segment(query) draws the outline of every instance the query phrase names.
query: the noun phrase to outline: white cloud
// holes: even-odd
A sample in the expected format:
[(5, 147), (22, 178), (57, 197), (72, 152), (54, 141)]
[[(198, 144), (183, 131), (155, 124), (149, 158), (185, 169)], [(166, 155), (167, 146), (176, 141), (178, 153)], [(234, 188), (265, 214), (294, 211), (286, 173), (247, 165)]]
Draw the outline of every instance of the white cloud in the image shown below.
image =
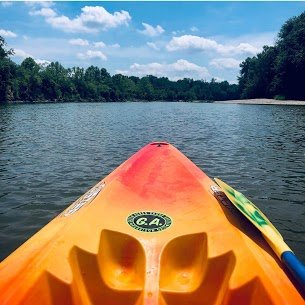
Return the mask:
[(115, 70), (116, 74), (128, 75), (128, 72), (130, 71), (126, 70), (116, 70), (116, 72)]
[(172, 35), (176, 36), (181, 35), (185, 33), (185, 30), (176, 30), (171, 32), (172, 34)]
[(161, 76), (167, 77), (172, 80), (176, 80), (186, 78), (205, 79), (211, 76), (208, 71), (205, 67), (195, 64), (183, 59), (181, 59), (171, 64), (161, 63), (156, 62), (147, 64), (141, 64), (135, 63), (130, 66), (128, 70), (118, 70), (115, 72), (127, 75), (135, 75), (140, 77), (148, 75), (153, 75), (159, 77), (163, 77)]
[(238, 84), (238, 80), (237, 79), (235, 80), (229, 80), (228, 83), (232, 85), (234, 84), (237, 85)]
[(48, 66), (51, 62), (47, 60), (35, 59), (35, 62), (39, 65), (43, 67), (44, 67)]
[(36, 63), (44, 67), (45, 67), (51, 63), (50, 61), (42, 59), (35, 59), (33, 55), (21, 49), (14, 49), (14, 56), (22, 59), (29, 58), (33, 58)]
[(248, 43), (241, 43), (236, 46), (237, 47), (232, 46), (229, 46), (225, 47), (224, 52), (225, 53), (234, 53), (241, 54), (246, 53), (254, 55), (261, 51), (260, 49)]
[(217, 82), (222, 82), (226, 80), (220, 77), (216, 76), (212, 78)]
[(30, 15), (33, 16), (42, 16), (48, 18), (55, 17), (57, 14), (53, 9), (49, 8), (42, 8), (39, 10), (34, 10), (29, 12)]
[(277, 38), (277, 32), (260, 32), (262, 33), (257, 33), (248, 35), (244, 35), (233, 38), (225, 39), (226, 44), (235, 45), (235, 44), (239, 44), (246, 41), (249, 44), (261, 50), (264, 45), (270, 45), (268, 46), (274, 45), (275, 42)]
[(102, 48), (106, 47), (106, 44), (104, 42), (100, 41), (99, 42), (95, 42), (93, 43), (94, 47), (98, 48)]
[(98, 41), (100, 42), (94, 42), (93, 45), (95, 48), (105, 48), (107, 47), (116, 49), (120, 48), (120, 44), (116, 43), (115, 44), (107, 45), (102, 41)]
[(193, 32), (199, 31), (199, 29), (197, 27), (193, 26), (189, 29)]
[(106, 61), (107, 59), (107, 57), (103, 52), (99, 51), (88, 50), (84, 53), (79, 53), (77, 54), (78, 58), (83, 59), (100, 59)]
[(120, 44), (116, 43), (111, 45), (110, 46), (110, 47), (115, 48), (120, 48), (121, 47)]
[(109, 13), (107, 10), (100, 6), (94, 6), (96, 7), (88, 6), (84, 6), (86, 7), (82, 8), (82, 12), (80, 16), (80, 18), (84, 24), (93, 23), (91, 24), (96, 24), (100, 26), (104, 29), (114, 28), (119, 26), (122, 25), (127, 25), (128, 23), (131, 19), (131, 17), (128, 12), (123, 10), (119, 12), (114, 12), (114, 14)]
[(190, 35), (184, 35), (179, 37), (173, 37), (166, 47), (168, 51), (190, 50), (207, 51), (211, 51), (216, 52), (222, 54), (243, 54), (245, 53), (254, 55), (260, 51), (260, 49), (248, 43), (242, 42), (235, 46), (231, 45), (227, 45), (221, 44), (214, 40), (198, 36)]
[(34, 57), (30, 54), (21, 49), (14, 49), (14, 55), (15, 57), (26, 58), (30, 57), (32, 58)]
[(95, 33), (102, 30), (107, 30), (111, 28), (115, 28), (122, 25), (127, 25), (131, 19), (131, 17), (128, 12), (123, 10), (119, 12), (109, 13), (107, 10), (100, 6), (86, 6), (81, 9), (82, 13), (80, 15), (72, 19), (64, 15), (59, 15), (52, 9), (48, 8), (44, 8), (37, 10), (30, 11), (30, 15), (39, 15), (45, 17), (47, 22), (53, 27), (61, 30), (65, 32), (69, 32), (73, 33), (80, 32)]
[(157, 51), (161, 49), (158, 47), (157, 46), (155, 43), (151, 42), (147, 42), (147, 46), (148, 46), (153, 49)]
[(197, 36), (189, 35), (182, 35), (184, 36), (177, 37), (173, 37), (166, 47), (168, 51), (174, 51), (186, 49), (195, 49), (202, 50), (213, 49), (217, 49), (218, 45), (216, 41)]
[(9, 38), (13, 38), (18, 37), (16, 36), (18, 35), (13, 32), (8, 30), (0, 29), (0, 36)]
[(77, 33), (78, 32), (96, 32), (96, 29), (85, 26), (80, 18), (76, 18), (72, 20), (65, 16), (59, 16), (55, 15), (54, 17), (50, 17), (46, 18), (46, 22), (50, 24), (53, 27), (64, 31), (65, 32)]
[(1, 6), (6, 7), (8, 7), (12, 5), (14, 3), (10, 1), (2, 1), (1, 4)]
[(237, 60), (233, 58), (215, 58), (217, 59), (213, 59), (210, 63), (210, 65), (217, 67), (215, 68), (224, 69), (222, 68), (229, 69), (235, 69), (239, 68), (239, 65), (241, 61)]
[[(70, 67), (79, 65), (79, 60), (74, 57), (76, 56), (71, 56), (71, 45), (69, 45), (66, 38), (42, 37), (28, 36), (26, 40), (22, 38), (17, 41), (13, 44), (11, 46), (14, 50), (18, 49), (23, 50), (34, 59), (44, 59), (52, 61), (58, 61), (67, 67)], [(15, 57), (16, 62), (20, 63), (20, 58)]]
[(86, 40), (78, 38), (79, 39), (70, 39), (69, 42), (71, 45), (84, 46), (88, 46), (89, 44), (88, 40)]
[(155, 27), (152, 26), (146, 23), (142, 23), (144, 30), (139, 30), (139, 32), (145, 35), (152, 37), (157, 36), (161, 34), (165, 31), (160, 25), (158, 25)]

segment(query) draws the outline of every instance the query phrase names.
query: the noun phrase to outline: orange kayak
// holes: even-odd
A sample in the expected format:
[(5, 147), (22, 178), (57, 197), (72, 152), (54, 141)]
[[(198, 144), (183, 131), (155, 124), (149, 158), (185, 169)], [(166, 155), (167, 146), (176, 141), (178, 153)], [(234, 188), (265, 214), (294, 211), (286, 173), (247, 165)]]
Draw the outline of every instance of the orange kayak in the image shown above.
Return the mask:
[(159, 142), (147, 145), (81, 197), (13, 253), (0, 264), (0, 305), (7, 305), (68, 305), (72, 304), (123, 305), (237, 305), (304, 304), (304, 299), (289, 278), (280, 262), (255, 228), (240, 217), (239, 213), (215, 196), (215, 183), (179, 151), (167, 143)]

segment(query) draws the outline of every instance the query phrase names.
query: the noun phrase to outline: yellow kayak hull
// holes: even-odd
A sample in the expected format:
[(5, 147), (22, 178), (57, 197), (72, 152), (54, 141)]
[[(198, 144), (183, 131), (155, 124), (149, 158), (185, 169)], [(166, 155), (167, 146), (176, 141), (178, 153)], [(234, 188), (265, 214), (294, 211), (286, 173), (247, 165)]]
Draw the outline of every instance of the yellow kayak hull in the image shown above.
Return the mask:
[(283, 269), (281, 263), (254, 227), (243, 221), (238, 213), (215, 197), (215, 183), (179, 151), (168, 143), (151, 143), (143, 148), (95, 186), (20, 247), (0, 264), (0, 305), (64, 304), (139, 305), (195, 305), (224, 304), (237, 305), (304, 304), (304, 300)]

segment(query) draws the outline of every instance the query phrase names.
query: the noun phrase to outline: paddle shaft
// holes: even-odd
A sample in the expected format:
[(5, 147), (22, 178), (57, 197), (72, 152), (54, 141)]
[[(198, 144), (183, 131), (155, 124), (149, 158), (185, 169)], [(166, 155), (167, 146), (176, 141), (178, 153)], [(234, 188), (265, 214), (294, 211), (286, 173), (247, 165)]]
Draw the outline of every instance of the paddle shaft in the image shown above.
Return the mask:
[(282, 262), (288, 269), (305, 292), (305, 267), (294, 254), (289, 247), (285, 242), (280, 234), (265, 215), (250, 201), (242, 194), (231, 187), (219, 179), (215, 178), (215, 180), (221, 189), (232, 204), (240, 211), (242, 215), (250, 221), (262, 234), (265, 239), (272, 249)]
[(296, 279), (303, 289), (305, 289), (305, 267), (294, 254), (293, 252), (287, 251), (285, 252), (283, 252), (281, 256), (281, 259), (284, 264), (289, 270), (293, 275), (295, 279)]

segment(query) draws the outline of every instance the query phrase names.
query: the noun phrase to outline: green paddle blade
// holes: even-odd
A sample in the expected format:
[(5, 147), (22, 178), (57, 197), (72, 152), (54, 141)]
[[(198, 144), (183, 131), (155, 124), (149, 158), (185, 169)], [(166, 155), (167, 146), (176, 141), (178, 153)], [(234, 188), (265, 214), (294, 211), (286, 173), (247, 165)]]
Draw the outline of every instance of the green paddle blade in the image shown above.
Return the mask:
[(230, 201), (241, 213), (244, 216), (254, 225), (260, 230), (263, 236), (267, 242), (274, 252), (282, 262), (290, 271), (301, 286), (301, 287), (305, 288), (305, 267), (298, 259), (293, 253), (287, 244), (286, 244), (281, 235), (264, 214), (249, 200), (241, 193), (235, 190), (231, 187), (219, 179), (215, 178), (215, 180), (218, 185)]
[[(241, 193), (237, 191), (219, 179), (218, 178), (214, 178), (216, 182), (228, 198), (241, 213), (245, 216), (264, 234), (270, 233), (270, 229), (276, 233), (282, 240), (283, 238), (279, 232), (272, 224), (264, 214), (249, 200)], [(265, 236), (268, 237), (268, 235)]]

